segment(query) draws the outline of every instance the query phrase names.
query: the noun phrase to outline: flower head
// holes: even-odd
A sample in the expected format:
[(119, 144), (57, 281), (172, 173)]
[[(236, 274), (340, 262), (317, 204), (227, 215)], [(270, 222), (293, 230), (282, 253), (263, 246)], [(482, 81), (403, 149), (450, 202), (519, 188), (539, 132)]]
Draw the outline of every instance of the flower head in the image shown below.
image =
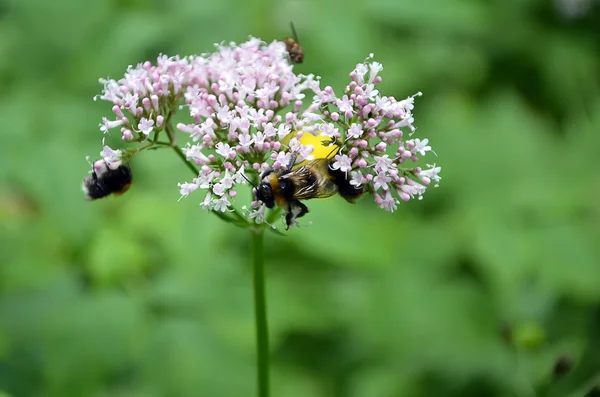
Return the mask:
[[(406, 167), (406, 161), (416, 162), (432, 150), (428, 139), (418, 139), (404, 140), (403, 128), (408, 128), (410, 136), (416, 130), (412, 113), (415, 98), (421, 93), (399, 100), (389, 96), (382, 96), (376, 87), (383, 80), (379, 74), (384, 68), (380, 63), (371, 61), (372, 55), (364, 62), (359, 64), (350, 74), (351, 81), (345, 88), (343, 97), (337, 97), (331, 89), (326, 96), (320, 89), (317, 79), (311, 86), (314, 93), (313, 106), (319, 109), (321, 117), (320, 128), (329, 131), (336, 129), (343, 133), (336, 139), (341, 148), (330, 168), (350, 173), (350, 184), (374, 193), (375, 202), (382, 208), (391, 212), (395, 210), (399, 201), (394, 195), (404, 201), (414, 197), (421, 197), (432, 180), (438, 183), (441, 167), (431, 166), (426, 171), (418, 167)], [(302, 122), (315, 124), (316, 117), (313, 111), (308, 117), (304, 116)]]
[[(381, 82), (382, 64), (368, 60), (357, 65), (350, 75), (351, 80), (340, 97), (328, 86), (321, 90), (319, 80), (310, 75), (295, 74), (284, 43), (276, 41), (268, 45), (255, 37), (239, 45), (233, 43), (217, 45), (215, 52), (198, 56), (178, 57), (159, 56), (155, 63), (145, 62), (128, 68), (124, 77), (118, 80), (100, 79), (105, 88), (97, 98), (111, 102), (113, 117), (103, 119), (99, 129), (105, 134), (119, 127), (124, 141), (145, 142), (139, 149), (121, 151), (105, 146), (101, 156), (109, 168), (117, 167), (145, 148), (157, 145), (175, 147), (177, 133), (190, 140), (179, 152), (190, 164), (200, 167), (194, 180), (178, 183), (181, 198), (202, 190), (201, 208), (225, 213), (236, 210), (237, 189), (247, 183), (246, 175), (290, 167), (291, 160), (297, 163), (327, 157), (330, 170), (343, 174), (349, 183), (358, 190), (372, 193), (376, 204), (388, 211), (394, 211), (400, 201), (421, 196), (432, 181), (439, 182), (440, 167), (432, 166), (427, 169), (404, 167), (407, 161), (417, 161), (432, 150), (428, 139), (403, 140), (405, 127), (411, 135), (415, 131), (413, 113), (415, 95), (401, 100), (381, 95), (377, 87)], [(247, 219), (260, 223), (266, 222), (264, 203), (255, 200), (251, 209), (244, 210)], [(176, 112), (187, 113), (188, 118), (173, 127), (171, 119)], [(313, 90), (312, 103), (304, 104), (306, 90)], [(297, 206), (289, 210), (294, 215), (306, 213)], [(165, 135), (169, 142), (159, 139)]]

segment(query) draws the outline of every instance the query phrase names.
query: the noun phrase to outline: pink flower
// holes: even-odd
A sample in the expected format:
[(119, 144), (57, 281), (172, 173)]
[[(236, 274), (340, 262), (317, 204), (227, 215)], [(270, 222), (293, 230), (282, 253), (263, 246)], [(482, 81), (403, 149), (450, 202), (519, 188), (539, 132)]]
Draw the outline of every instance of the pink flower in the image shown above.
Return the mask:
[(330, 167), (334, 170), (339, 170), (346, 173), (350, 171), (351, 169), (351, 161), (347, 155), (336, 155), (335, 158), (335, 162)]
[(150, 119), (146, 119), (143, 116), (138, 124), (139, 131), (140, 130), (147, 138), (151, 132), (152, 132), (154, 124), (154, 120)]
[(109, 146), (105, 146), (100, 154), (103, 160), (108, 166), (109, 168), (114, 170), (119, 167), (122, 163), (122, 154), (123, 154), (121, 150), (112, 150)]
[(109, 120), (105, 117), (102, 118), (103, 122), (100, 125), (100, 129), (103, 133), (107, 133), (109, 130), (120, 126), (124, 124), (124, 122), (122, 119), (113, 121)]
[(197, 184), (193, 183), (179, 183), (178, 185), (180, 189), (181, 198), (186, 197), (191, 193), (200, 187)]
[(372, 61), (372, 54), (362, 63), (358, 64), (350, 74), (351, 80), (345, 88), (343, 97), (332, 98), (333, 91), (327, 93), (327, 106), (323, 107), (325, 95), (315, 83), (311, 87), (316, 94), (311, 105), (301, 121), (306, 125), (313, 125), (316, 119), (328, 135), (336, 128), (346, 132), (336, 140), (340, 149), (331, 165), (331, 169), (339, 169), (350, 173), (351, 177), (350, 183), (355, 186), (370, 186), (366, 191), (383, 192), (373, 194), (375, 202), (381, 207), (389, 211), (395, 210), (399, 200), (407, 201), (415, 197), (420, 199), (431, 181), (439, 182), (441, 168), (434, 165), (425, 171), (418, 167), (411, 168), (404, 165), (407, 160), (418, 161), (420, 156), (426, 156), (432, 149), (427, 138), (417, 138), (403, 141), (403, 129), (408, 128), (410, 136), (415, 132), (413, 111), (415, 98), (423, 94), (419, 93), (398, 101), (394, 97), (382, 95), (378, 86), (382, 80), (380, 75), (384, 67), (379, 63)]
[(216, 146), (216, 153), (227, 159), (233, 154), (235, 154), (235, 151), (231, 148), (229, 144), (221, 142), (218, 142)]
[[(216, 45), (214, 53), (185, 57), (160, 55), (155, 62), (144, 62), (128, 68), (122, 79), (100, 79), (104, 87), (97, 99), (109, 101), (112, 107), (112, 116), (103, 118), (99, 128), (104, 134), (119, 127), (124, 141), (141, 144), (135, 149), (114, 150), (105, 145), (99, 167), (116, 168), (142, 150), (159, 144), (163, 147), (180, 144), (185, 160), (201, 168), (192, 181), (177, 184), (182, 198), (203, 190), (200, 206), (204, 209), (223, 212), (232, 211), (244, 195), (239, 194), (238, 185), (248, 185), (244, 175), (256, 178), (256, 174), (271, 168), (287, 167), (293, 156), (299, 162), (314, 156), (314, 146), (302, 144), (302, 134), (319, 133), (331, 139), (338, 148), (334, 158), (329, 160), (329, 167), (345, 174), (352, 186), (363, 187), (380, 207), (388, 211), (395, 211), (399, 202), (421, 197), (433, 181), (437, 185), (441, 168), (434, 164), (427, 169), (405, 166), (433, 151), (427, 138), (402, 139), (407, 130), (410, 136), (416, 132), (412, 111), (419, 93), (401, 100), (380, 93), (383, 65), (372, 60), (372, 54), (350, 73), (350, 80), (339, 96), (329, 85), (321, 90), (319, 77), (295, 74), (284, 43), (277, 41), (267, 44), (255, 37), (238, 45), (234, 43)], [(257, 203), (243, 214), (249, 219), (260, 223), (265, 222), (265, 207)], [(172, 117), (175, 112), (180, 123), (172, 127)], [(304, 92), (308, 89), (313, 93), (307, 103)], [(289, 133), (296, 132), (290, 140)]]
[(386, 190), (388, 190), (388, 183), (392, 180), (386, 173), (382, 172), (381, 171), (378, 175), (373, 178), (374, 186), (375, 190), (381, 189)]
[(393, 197), (390, 191), (385, 191), (384, 195), (381, 201), (380, 207), (385, 210), (389, 212), (394, 212), (397, 208), (397, 200), (393, 198)]
[(347, 118), (350, 118), (355, 111), (354, 108), (354, 101), (351, 99), (346, 95), (344, 95), (341, 99), (337, 99), (336, 101), (336, 105), (340, 112), (341, 113), (345, 114)]
[(359, 138), (363, 135), (363, 131), (362, 126), (356, 123), (353, 123), (348, 130), (347, 134), (348, 138), (354, 139)]

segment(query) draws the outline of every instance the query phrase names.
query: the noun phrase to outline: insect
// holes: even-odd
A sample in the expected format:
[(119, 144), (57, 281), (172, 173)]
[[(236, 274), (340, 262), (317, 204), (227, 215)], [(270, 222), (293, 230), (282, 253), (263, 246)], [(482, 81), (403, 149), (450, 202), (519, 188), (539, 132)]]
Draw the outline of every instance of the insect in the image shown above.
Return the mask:
[(126, 165), (121, 165), (114, 169), (110, 168), (109, 164), (105, 162), (104, 163), (98, 172), (95, 166), (92, 175), (84, 179), (82, 185), (82, 189), (85, 194), (85, 199), (89, 201), (105, 197), (111, 194), (119, 195), (124, 193), (128, 190), (132, 183), (132, 176), (131, 169)]
[(332, 168), (333, 159), (325, 158), (314, 159), (294, 169), (295, 159), (294, 155), (288, 166), (277, 170), (269, 169), (262, 173), (259, 185), (253, 189), (254, 194), (256, 199), (261, 201), (269, 208), (273, 208), (275, 204), (287, 211), (286, 218), (286, 229), (299, 218), (310, 211), (300, 200), (306, 200), (314, 198), (327, 198), (339, 193), (347, 202), (354, 203), (364, 192), (364, 187), (358, 187), (351, 184), (346, 173)]
[(294, 26), (293, 22), (290, 22), (293, 37), (288, 37), (283, 40), (286, 45), (286, 48), (288, 52), (290, 59), (292, 63), (303, 63), (304, 52), (302, 47), (299, 43), (298, 37)]

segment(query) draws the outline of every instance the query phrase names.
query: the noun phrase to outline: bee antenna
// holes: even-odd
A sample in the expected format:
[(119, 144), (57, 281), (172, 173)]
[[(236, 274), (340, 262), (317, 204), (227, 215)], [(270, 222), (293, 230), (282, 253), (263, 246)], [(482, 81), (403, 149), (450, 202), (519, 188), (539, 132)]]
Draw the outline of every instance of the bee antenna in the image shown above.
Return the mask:
[(292, 33), (296, 42), (299, 42), (298, 36), (293, 22), (291, 21), (290, 20), (290, 24), (292, 32)]
[(255, 188), (257, 188), (257, 186), (252, 182), (242, 173), (239, 174), (250, 184)]

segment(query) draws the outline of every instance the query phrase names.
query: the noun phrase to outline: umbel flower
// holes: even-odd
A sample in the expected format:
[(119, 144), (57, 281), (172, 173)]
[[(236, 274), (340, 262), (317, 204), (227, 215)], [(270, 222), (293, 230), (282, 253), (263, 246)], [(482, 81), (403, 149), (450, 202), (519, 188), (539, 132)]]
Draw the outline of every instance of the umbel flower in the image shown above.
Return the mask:
[[(417, 94), (398, 101), (393, 97), (381, 95), (377, 87), (381, 80), (382, 65), (368, 58), (350, 73), (350, 81), (340, 96), (329, 86), (321, 87), (320, 79), (310, 75), (295, 74), (284, 43), (277, 41), (267, 44), (254, 37), (239, 45), (233, 43), (216, 45), (215, 53), (184, 57), (160, 55), (155, 64), (145, 62), (129, 68), (121, 80), (101, 79), (105, 89), (97, 98), (112, 102), (113, 117), (103, 119), (99, 129), (105, 134), (119, 128), (123, 141), (137, 143), (137, 147), (116, 151), (105, 145), (101, 155), (108, 168), (113, 169), (127, 163), (141, 151), (153, 147), (173, 147), (195, 172), (195, 178), (178, 184), (181, 197), (198, 194), (201, 208), (225, 215), (231, 213), (245, 222), (266, 223), (265, 203), (257, 200), (256, 189), (252, 203), (238, 197), (240, 186), (252, 180), (259, 182), (258, 176), (266, 171), (289, 169), (293, 164), (306, 163), (318, 158), (327, 158), (330, 172), (342, 173), (347, 182), (370, 195), (381, 208), (393, 212), (399, 203), (415, 197), (420, 198), (432, 182), (437, 186), (441, 168), (435, 165), (406, 167), (432, 151), (428, 139), (412, 138), (414, 131), (412, 111)], [(187, 112), (186, 120), (174, 124), (175, 113), (178, 117)], [(176, 145), (181, 136), (186, 136), (186, 144), (180, 148)]]

